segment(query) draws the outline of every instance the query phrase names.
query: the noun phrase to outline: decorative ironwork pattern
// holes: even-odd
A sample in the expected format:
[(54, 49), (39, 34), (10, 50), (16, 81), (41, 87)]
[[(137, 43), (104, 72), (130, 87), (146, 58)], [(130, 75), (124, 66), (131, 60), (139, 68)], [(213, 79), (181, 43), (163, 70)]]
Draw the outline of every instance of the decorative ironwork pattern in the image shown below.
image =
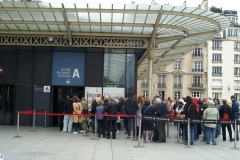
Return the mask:
[(50, 36), (52, 37), (46, 36), (40, 36), (20, 35), (0, 35), (0, 45), (19, 45), (40, 46), (61, 46), (82, 47), (93, 47), (114, 48), (148, 48), (148, 41), (150, 41), (146, 38), (114, 38), (108, 37), (110, 38), (102, 37), (72, 37), (72, 42), (67, 39), (61, 36)]

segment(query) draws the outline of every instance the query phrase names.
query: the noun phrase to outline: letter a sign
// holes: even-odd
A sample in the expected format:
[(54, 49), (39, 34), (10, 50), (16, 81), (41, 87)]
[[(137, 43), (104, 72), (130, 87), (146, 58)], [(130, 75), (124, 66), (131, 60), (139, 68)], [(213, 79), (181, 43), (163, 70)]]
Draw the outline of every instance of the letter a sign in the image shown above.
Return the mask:
[(78, 69), (75, 69), (73, 73), (73, 74), (72, 78), (76, 78), (74, 77), (80, 78)]

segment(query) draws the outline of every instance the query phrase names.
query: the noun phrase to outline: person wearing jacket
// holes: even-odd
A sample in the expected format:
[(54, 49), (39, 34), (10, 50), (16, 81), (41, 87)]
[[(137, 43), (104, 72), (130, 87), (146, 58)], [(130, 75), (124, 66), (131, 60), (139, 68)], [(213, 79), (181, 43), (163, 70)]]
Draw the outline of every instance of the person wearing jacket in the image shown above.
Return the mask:
[[(194, 120), (198, 119), (198, 113), (197, 108), (193, 101), (193, 98), (191, 96), (187, 96), (186, 99), (186, 104), (184, 106), (183, 114), (185, 114), (185, 119), (191, 118), (189, 119)], [(196, 125), (196, 124), (191, 123), (190, 126), (190, 145), (193, 145), (194, 143), (195, 133), (194, 133)], [(185, 132), (186, 132), (184, 137), (186, 138), (185, 141), (185, 145), (187, 145), (187, 136), (188, 138), (187, 133), (188, 133), (187, 130), (187, 124), (185, 124)]]
[(68, 97), (70, 98), (67, 98), (64, 109), (64, 113), (67, 114), (67, 115), (64, 115), (64, 119), (63, 121), (64, 125), (63, 126), (63, 131), (61, 132), (67, 132), (68, 130), (69, 134), (72, 130), (73, 119), (72, 115), (68, 115), (70, 114), (74, 113), (73, 112), (73, 105), (72, 98)]
[[(81, 114), (82, 112), (83, 107), (80, 102), (80, 99), (76, 96), (74, 96), (73, 99), (73, 114)], [(74, 130), (73, 134), (79, 134), (77, 133), (81, 131), (82, 116), (74, 115), (73, 118), (73, 124), (75, 131)]]
[(112, 139), (116, 139), (116, 125), (118, 110), (118, 102), (117, 102), (111, 97), (109, 97), (110, 100), (106, 106), (105, 111), (106, 114), (113, 115), (117, 115), (115, 116), (111, 116), (107, 117), (106, 123), (107, 131), (107, 139), (110, 139), (110, 130), (112, 127)]
[[(220, 120), (231, 120), (232, 118), (232, 114), (230, 106), (228, 105), (226, 100), (222, 100), (223, 105), (219, 108), (219, 112)], [(232, 143), (233, 139), (232, 141), (232, 135), (231, 124), (221, 124), (222, 130), (223, 141), (226, 141), (226, 127), (227, 127), (229, 135), (230, 140)]]
[[(232, 120), (238, 120), (239, 114), (239, 105), (237, 101), (235, 96), (231, 96), (232, 106), (231, 110), (232, 112)], [(235, 127), (234, 123), (233, 126), (234, 132), (235, 130), (236, 129), (236, 130), (237, 136), (236, 134), (237, 142), (239, 140), (238, 129), (238, 125), (236, 125), (236, 128)]]
[[(213, 101), (211, 100), (210, 100), (206, 103), (208, 104), (208, 108), (204, 111), (203, 115), (203, 119), (210, 120), (219, 120), (219, 112), (215, 106)], [(205, 127), (206, 131), (206, 144), (210, 144), (210, 142), (211, 140), (213, 145), (217, 145), (217, 144), (215, 140), (215, 134), (216, 128), (216, 124), (205, 124), (207, 123), (204, 124), (206, 128)]]
[[(97, 130), (98, 136), (100, 139), (102, 133), (103, 137), (104, 139), (105, 137), (105, 124), (104, 117), (102, 116), (97, 116), (97, 123), (98, 125)], [(103, 103), (104, 105), (104, 101), (103, 100), (99, 100), (98, 105), (96, 108), (96, 114), (105, 114), (104, 108)]]

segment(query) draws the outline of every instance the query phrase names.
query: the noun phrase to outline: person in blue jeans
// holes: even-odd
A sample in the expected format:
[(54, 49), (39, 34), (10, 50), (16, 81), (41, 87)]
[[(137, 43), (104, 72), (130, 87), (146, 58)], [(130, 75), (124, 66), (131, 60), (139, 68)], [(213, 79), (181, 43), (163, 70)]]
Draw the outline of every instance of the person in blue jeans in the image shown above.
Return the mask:
[[(72, 132), (73, 118), (73, 116), (71, 115), (64, 115), (63, 125), (63, 129), (62, 132), (70, 132), (68, 133)], [(69, 99), (68, 97), (64, 107), (64, 113), (67, 114), (73, 114), (73, 104), (72, 97), (69, 97)]]
[[(239, 114), (239, 105), (237, 101), (235, 96), (231, 96), (230, 99), (231, 97), (232, 105), (231, 109), (232, 113), (232, 120), (238, 120)], [(239, 141), (239, 139), (238, 126), (237, 124), (235, 129), (235, 125), (233, 124), (232, 124), (234, 132), (236, 130), (236, 134), (237, 132), (236, 136), (236, 140)]]
[[(217, 108), (215, 106), (213, 101), (212, 100), (208, 100), (207, 105), (208, 103), (208, 108), (204, 111), (203, 115), (203, 119), (206, 120), (219, 120), (219, 112)], [(215, 136), (216, 126), (218, 125), (214, 124), (206, 124), (205, 122), (204, 126), (205, 124), (206, 134), (206, 144), (210, 144), (210, 142), (211, 140), (213, 145), (217, 145), (216, 141), (215, 140)]]
[[(193, 101), (193, 98), (191, 96), (187, 96), (186, 99), (186, 104), (184, 105), (184, 109), (182, 113), (185, 114), (185, 119), (191, 118), (189, 119), (194, 120), (195, 120), (199, 118), (198, 113), (196, 106)], [(194, 131), (196, 126), (196, 124), (191, 123), (190, 126), (190, 145), (193, 145), (194, 143), (194, 139), (195, 135)], [(189, 144), (186, 142), (188, 141), (187, 137), (188, 137), (186, 132), (185, 135), (185, 145)], [(187, 125), (189, 124), (185, 124), (186, 129), (188, 127)]]

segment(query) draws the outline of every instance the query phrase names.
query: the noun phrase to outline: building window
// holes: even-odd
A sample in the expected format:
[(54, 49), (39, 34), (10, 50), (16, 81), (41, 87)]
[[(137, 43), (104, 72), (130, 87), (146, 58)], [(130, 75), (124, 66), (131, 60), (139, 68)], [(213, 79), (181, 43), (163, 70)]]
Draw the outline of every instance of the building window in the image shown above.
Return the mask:
[(176, 91), (174, 95), (175, 101), (177, 98), (177, 100), (181, 98), (181, 96), (180, 92)]
[(193, 51), (193, 57), (203, 57), (202, 50), (202, 48), (195, 48)]
[(222, 75), (222, 67), (218, 67), (214, 66), (216, 67), (212, 67), (212, 75)]
[(234, 29), (234, 36), (237, 37), (238, 37), (238, 29)]
[(240, 42), (234, 42), (234, 51), (240, 51)]
[(234, 54), (234, 63), (240, 63), (240, 54)]
[(176, 61), (175, 65), (175, 69), (180, 70), (181, 68), (181, 61)]
[(202, 77), (200, 76), (193, 76), (193, 87), (202, 87)]
[(220, 54), (214, 53), (212, 56), (212, 62), (222, 62), (222, 54)]
[(165, 75), (159, 75), (159, 81), (158, 86), (161, 87), (165, 86)]
[(222, 93), (217, 93), (213, 92), (212, 95), (213, 100), (214, 98), (221, 99), (222, 99)]
[(234, 67), (234, 76), (240, 76), (240, 67)]
[(194, 63), (193, 70), (191, 71), (196, 72), (203, 72), (202, 66), (202, 62), (200, 61), (195, 61)]
[(192, 92), (192, 97), (196, 97), (201, 98), (201, 92)]
[(235, 96), (237, 101), (240, 101), (240, 93), (234, 93), (234, 97)]
[(222, 48), (222, 42), (220, 41), (212, 41), (212, 49), (215, 50), (221, 50)]
[(174, 87), (181, 87), (181, 76), (175, 76), (174, 80), (175, 79)]
[(228, 29), (228, 37), (232, 37), (233, 35), (233, 30), (232, 29)]
[(218, 89), (222, 89), (222, 80), (214, 79), (212, 81), (212, 88)]
[(234, 83), (234, 89), (236, 90), (240, 90), (240, 80), (235, 80)]
[(143, 97), (146, 99), (148, 96), (148, 91), (143, 91)]

